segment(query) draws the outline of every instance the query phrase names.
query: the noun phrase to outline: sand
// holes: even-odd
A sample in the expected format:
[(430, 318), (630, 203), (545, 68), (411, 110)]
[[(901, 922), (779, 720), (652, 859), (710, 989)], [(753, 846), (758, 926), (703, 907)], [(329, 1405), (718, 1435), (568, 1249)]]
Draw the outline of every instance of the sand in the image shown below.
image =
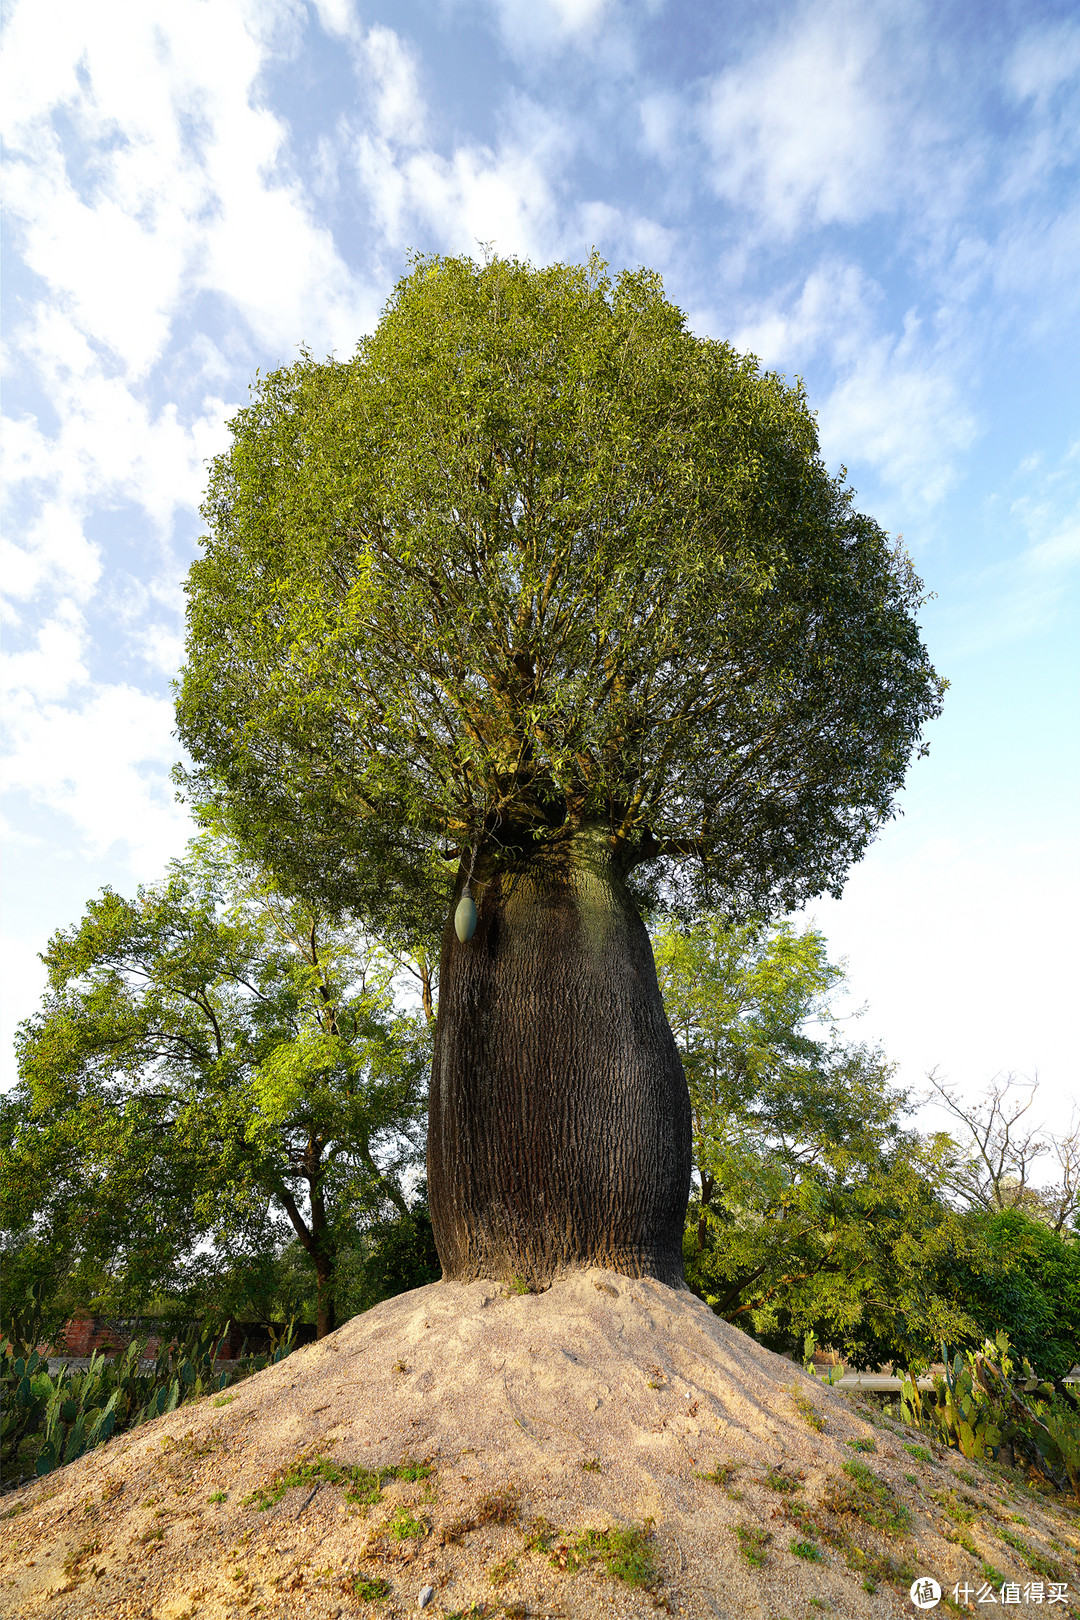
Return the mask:
[[(498, 1615), (579, 1617), (676, 1615), (803, 1620), (816, 1615), (879, 1617), (918, 1613), (907, 1591), (915, 1575), (935, 1577), (951, 1600), (955, 1584), (969, 1585), (971, 1613), (990, 1613), (978, 1594), (1014, 1581), (1020, 1607), (1040, 1600), (1046, 1616), (1080, 1616), (1080, 1521), (1061, 1498), (1042, 1499), (1007, 1470), (973, 1464), (935, 1447), (929, 1457), (910, 1454), (922, 1438), (847, 1395), (829, 1389), (720, 1320), (690, 1293), (597, 1270), (573, 1274), (540, 1294), (515, 1295), (497, 1283), (436, 1284), (387, 1301), (231, 1391), (176, 1410), (4, 1499), (0, 1615), (215, 1620), (229, 1616), (308, 1617)], [(347, 1487), (312, 1468), (320, 1456), (367, 1469), (424, 1462), (426, 1477), (385, 1479), (377, 1502), (349, 1501)], [(604, 1565), (605, 1532), (643, 1530), (656, 1573), (630, 1586)], [(279, 1488), (291, 1468), (300, 1482)]]

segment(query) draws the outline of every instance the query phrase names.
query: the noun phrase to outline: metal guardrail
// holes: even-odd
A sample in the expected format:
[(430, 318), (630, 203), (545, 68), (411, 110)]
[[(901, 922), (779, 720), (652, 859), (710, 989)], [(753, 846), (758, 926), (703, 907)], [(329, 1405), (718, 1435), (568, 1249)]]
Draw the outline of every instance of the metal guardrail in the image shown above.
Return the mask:
[[(819, 1371), (815, 1369), (815, 1376), (828, 1387), (850, 1390), (860, 1390), (870, 1393), (899, 1393), (902, 1387), (901, 1379), (892, 1375), (868, 1373), (846, 1373), (838, 1379), (829, 1378), (830, 1369), (824, 1368)], [(1080, 1364), (1076, 1364), (1061, 1381), (1069, 1385), (1080, 1385)], [(928, 1375), (916, 1380), (916, 1387), (921, 1390), (933, 1391), (933, 1378)], [(1026, 1382), (1022, 1387), (1029, 1389), (1037, 1388), (1039, 1381), (1034, 1379)]]

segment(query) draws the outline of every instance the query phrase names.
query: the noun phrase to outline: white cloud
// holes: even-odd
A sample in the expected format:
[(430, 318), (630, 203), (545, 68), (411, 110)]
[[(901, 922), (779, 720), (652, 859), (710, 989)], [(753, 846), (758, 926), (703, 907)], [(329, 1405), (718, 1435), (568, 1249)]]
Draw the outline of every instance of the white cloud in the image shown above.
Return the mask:
[(348, 39), (358, 39), (361, 32), (356, 0), (314, 0), (316, 13), (321, 27), (331, 36)]
[(833, 389), (818, 411), (822, 449), (830, 462), (858, 460), (873, 467), (909, 504), (935, 506), (955, 483), (960, 455), (973, 444), (978, 431), (975, 419), (963, 403), (950, 367), (921, 346), (917, 321), (910, 320), (899, 338), (884, 334), (870, 343)]
[(19, 543), (11, 542), (4, 566), (7, 593), (24, 600), (47, 586), (88, 599), (101, 581), (102, 551), (83, 530), (89, 513), (102, 503), (133, 502), (145, 512), (145, 527), (163, 543), (179, 511), (196, 505), (205, 482), (205, 461), (226, 444), (225, 418), (236, 408), (215, 397), (205, 397), (201, 414), (182, 420), (173, 403), (155, 413), (115, 369), (101, 358), (68, 316), (39, 308), (25, 325), (20, 336), (21, 357), (45, 391), (58, 420), (56, 431), (48, 432), (37, 419), (27, 415), (9, 425), (5, 475), (9, 490), (23, 484), (40, 504)]
[(392, 29), (376, 25), (369, 30), (364, 41), (363, 60), (376, 90), (373, 118), (380, 135), (385, 139), (411, 145), (419, 145), (425, 136), (426, 110), (420, 94), (415, 60)]
[(1080, 82), (1080, 27), (1075, 22), (1063, 21), (1030, 29), (1018, 42), (1006, 67), (1005, 84), (1016, 100), (1031, 100), (1044, 107), (1061, 87)]
[(47, 583), (60, 591), (72, 592), (82, 602), (90, 597), (102, 574), (103, 565), (100, 547), (91, 542), (84, 532), (82, 515), (71, 502), (60, 499), (46, 499), (20, 541), (8, 541), (3, 548), (5, 590), (7, 597), (25, 600), (36, 596)]
[[(236, 0), (173, 0), (173, 4), (117, 3), (103, 9), (74, 5), (45, 7), (23, 0), (7, 24), (7, 50), (23, 64), (22, 93), (14, 97), (7, 114), (9, 212), (17, 221), (26, 262), (48, 286), (50, 306), (62, 308), (77, 329), (109, 347), (128, 378), (139, 378), (161, 356), (177, 314), (201, 290), (228, 300), (259, 339), (281, 350), (304, 338), (322, 346), (351, 346), (373, 311), (370, 296), (354, 279), (284, 162), (287, 126), (257, 100), (256, 82), (272, 48), (258, 26), (287, 16), (288, 6), (247, 8)], [(56, 119), (62, 118), (74, 133), (62, 143)]]
[(34, 648), (13, 653), (6, 650), (0, 658), (0, 685), (6, 700), (14, 693), (31, 692), (40, 700), (53, 700), (65, 697), (73, 687), (80, 687), (88, 679), (84, 657), (87, 636), (84, 618), (76, 603), (69, 600), (59, 603), (53, 615), (39, 627)]
[(984, 569), (970, 581), (966, 601), (966, 630), (961, 643), (964, 648), (994, 646), (1047, 629), (1062, 616), (1065, 599), (1080, 573), (1080, 440), (1074, 442), (1056, 466), (1019, 466), (1011, 482), (1015, 492), (1008, 503), (1007, 536), (1012, 541), (1008, 557)]
[(15, 815), (20, 795), (68, 818), (83, 853), (95, 857), (119, 845), (141, 870), (157, 871), (179, 849), (190, 832), (190, 818), (178, 803), (168, 774), (178, 755), (172, 702), (121, 684), (94, 684), (82, 689), (79, 701), (51, 701), (39, 692), (17, 691), (7, 703), (8, 750), (5, 769), (6, 793), (12, 796), (11, 815)]
[[(710, 182), (717, 195), (750, 211), (772, 230), (787, 237), (804, 224), (853, 223), (891, 205), (898, 120), (897, 63), (884, 61), (879, 21), (872, 14), (834, 5), (798, 13), (783, 35), (777, 30), (757, 56), (714, 77), (699, 112), (699, 127), (711, 157)], [(904, 135), (907, 154), (920, 132), (909, 125)]]
[(927, 506), (938, 503), (956, 479), (959, 457), (976, 439), (977, 422), (964, 404), (956, 377), (957, 357), (926, 338), (918, 318), (909, 313), (900, 332), (881, 330), (886, 303), (882, 289), (858, 266), (845, 260), (825, 260), (810, 272), (798, 288), (752, 311), (735, 336), (736, 346), (758, 354), (767, 364), (789, 373), (799, 372), (813, 357), (824, 357), (835, 380), (830, 393), (817, 403), (822, 450), (830, 464), (864, 462), (907, 501)]
[(645, 95), (639, 103), (638, 112), (641, 129), (641, 143), (645, 151), (670, 166), (677, 160), (681, 152), (689, 115), (686, 103), (682, 97), (670, 91), (656, 91)]
[(594, 34), (613, 9), (610, 0), (490, 0), (503, 41), (514, 55), (522, 55), (530, 51), (547, 51)]
[[(23, 0), (7, 19), (5, 133), (9, 147), (6, 203), (12, 239), (41, 289), (28, 285), (23, 319), (9, 328), (9, 377), (46, 395), (46, 410), (22, 410), (5, 432), (5, 475), (9, 490), (21, 486), (29, 512), (5, 559), (5, 588), (23, 602), (45, 589), (88, 601), (102, 584), (102, 545), (86, 533), (88, 518), (106, 506), (134, 502), (159, 546), (166, 545), (177, 514), (196, 505), (205, 484), (205, 461), (226, 444), (224, 418), (234, 410), (218, 394), (230, 367), (218, 346), (202, 335), (176, 354), (177, 328), (199, 294), (215, 296), (227, 324), (240, 322), (278, 354), (303, 340), (349, 351), (376, 311), (373, 299), (348, 270), (296, 179), (282, 165), (288, 127), (258, 102), (256, 80), (294, 18), (289, 3), (249, 5), (237, 0), (118, 3), (98, 10), (61, 0), (45, 7)], [(188, 401), (151, 404), (148, 384), (170, 349)], [(389, 118), (401, 111), (402, 81), (384, 47)]]
[(405, 146), (381, 126), (350, 135), (356, 170), (381, 233), (392, 247), (399, 248), (414, 240), (417, 230), (433, 233), (443, 250), (472, 253), (480, 242), (493, 242), (497, 253), (547, 258), (562, 235), (553, 180), (563, 170), (573, 142), (564, 124), (527, 100), (517, 101), (512, 122), (497, 150), (482, 144), (462, 144), (447, 157), (430, 146)]

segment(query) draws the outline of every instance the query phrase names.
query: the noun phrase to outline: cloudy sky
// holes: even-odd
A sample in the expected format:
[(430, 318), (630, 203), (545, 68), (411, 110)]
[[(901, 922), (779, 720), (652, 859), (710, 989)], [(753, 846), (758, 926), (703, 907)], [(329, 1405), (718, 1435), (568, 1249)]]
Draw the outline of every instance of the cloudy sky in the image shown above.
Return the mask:
[(6, 737), (5, 1077), (12, 1025), (34, 1008), (43, 982), (36, 952), (107, 881), (125, 890), (158, 876), (190, 832), (167, 775), (177, 755), (169, 687), (182, 655), (183, 578), (197, 550), (204, 473), (255, 370), (291, 361), (300, 345), (344, 356), (374, 322), (411, 248), (579, 260), (594, 246), (614, 265), (652, 265), (699, 334), (726, 338), (808, 385), (829, 467), (847, 466), (861, 506), (904, 538), (933, 597), (922, 617), (935, 664), (953, 683), (927, 759), (912, 768), (902, 807), (837, 901), (811, 908), (868, 1007), (860, 1033), (881, 1039), (911, 1085), (933, 1064), (971, 1097), (1004, 1070), (1042, 1077), (1044, 1118), (1061, 1126), (1080, 1087), (1076, 1060), (1078, 511), (1080, 24), (1069, 1), (726, 0), (16, 0), (5, 8), (6, 559), (3, 570)]

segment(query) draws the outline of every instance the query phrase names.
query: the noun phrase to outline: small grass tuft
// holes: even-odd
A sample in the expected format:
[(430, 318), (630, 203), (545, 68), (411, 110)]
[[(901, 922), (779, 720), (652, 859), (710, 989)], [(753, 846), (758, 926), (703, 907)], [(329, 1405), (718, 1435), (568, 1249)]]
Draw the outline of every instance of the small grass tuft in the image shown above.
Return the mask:
[(219, 1490), (208, 1497), (208, 1502), (213, 1503), (219, 1503), (224, 1502), (227, 1498), (227, 1492)]
[(344, 1494), (347, 1501), (372, 1505), (378, 1501), (384, 1484), (391, 1479), (414, 1481), (429, 1478), (433, 1471), (429, 1463), (408, 1462), (372, 1470), (359, 1465), (343, 1464), (325, 1455), (298, 1459), (292, 1466), (276, 1475), (268, 1486), (257, 1487), (241, 1504), (264, 1512), (281, 1500), (288, 1489), (325, 1483), (347, 1487)]
[(419, 1540), (427, 1533), (428, 1527), (425, 1522), (413, 1516), (407, 1507), (399, 1506), (395, 1511), (388, 1527), (392, 1536), (399, 1541), (414, 1539)]
[(811, 1541), (793, 1539), (789, 1545), (789, 1550), (798, 1557), (805, 1560), (815, 1562), (822, 1561), (823, 1555), (819, 1547)]
[(917, 1444), (905, 1444), (903, 1448), (905, 1452), (917, 1460), (923, 1462), (932, 1462), (932, 1455), (927, 1447)]
[(551, 1552), (550, 1561), (554, 1566), (574, 1573), (594, 1562), (601, 1562), (609, 1575), (631, 1587), (648, 1589), (656, 1585), (659, 1573), (651, 1547), (652, 1522), (648, 1520), (644, 1526), (613, 1527), (603, 1530), (587, 1529), (572, 1541), (563, 1541)]
[(528, 1538), (525, 1545), (525, 1551), (538, 1551), (545, 1554), (549, 1554), (561, 1535), (560, 1530), (543, 1517), (538, 1517), (532, 1521)]
[(580, 1465), (583, 1471), (601, 1473), (601, 1464), (598, 1456), (582, 1458)]
[(517, 1569), (517, 1558), (508, 1556), (491, 1567), (488, 1572), (488, 1577), (492, 1585), (497, 1586), (503, 1585)]
[(824, 1416), (801, 1388), (793, 1388), (791, 1392), (792, 1401), (800, 1415), (809, 1426), (819, 1433), (824, 1430), (826, 1421)]
[(876, 1453), (877, 1449), (875, 1440), (871, 1437), (859, 1437), (846, 1441), (848, 1448), (861, 1453)]
[(516, 1522), (520, 1512), (520, 1492), (514, 1487), (509, 1487), (486, 1494), (477, 1505), (474, 1516), (475, 1526), (492, 1523), (506, 1525)]
[(764, 1483), (770, 1488), (782, 1494), (791, 1494), (797, 1491), (806, 1475), (800, 1470), (792, 1469), (783, 1464), (770, 1465), (766, 1473)]
[(735, 1533), (739, 1543), (739, 1549), (746, 1562), (754, 1567), (763, 1567), (767, 1560), (765, 1549), (772, 1538), (770, 1533), (758, 1527), (740, 1525), (735, 1527)]
[(349, 1579), (347, 1576), (344, 1588), (349, 1593), (365, 1602), (379, 1602), (391, 1597), (392, 1589), (390, 1583), (383, 1579), (366, 1577), (362, 1572)]
[(731, 1460), (724, 1463), (717, 1463), (709, 1473), (698, 1473), (694, 1476), (704, 1481), (728, 1490), (741, 1465)]
[(866, 1464), (854, 1458), (843, 1464), (843, 1471), (853, 1483), (853, 1487), (831, 1495), (827, 1504), (832, 1511), (839, 1513), (851, 1513), (865, 1523), (890, 1535), (907, 1534), (913, 1520), (910, 1510), (897, 1499), (891, 1487)]

